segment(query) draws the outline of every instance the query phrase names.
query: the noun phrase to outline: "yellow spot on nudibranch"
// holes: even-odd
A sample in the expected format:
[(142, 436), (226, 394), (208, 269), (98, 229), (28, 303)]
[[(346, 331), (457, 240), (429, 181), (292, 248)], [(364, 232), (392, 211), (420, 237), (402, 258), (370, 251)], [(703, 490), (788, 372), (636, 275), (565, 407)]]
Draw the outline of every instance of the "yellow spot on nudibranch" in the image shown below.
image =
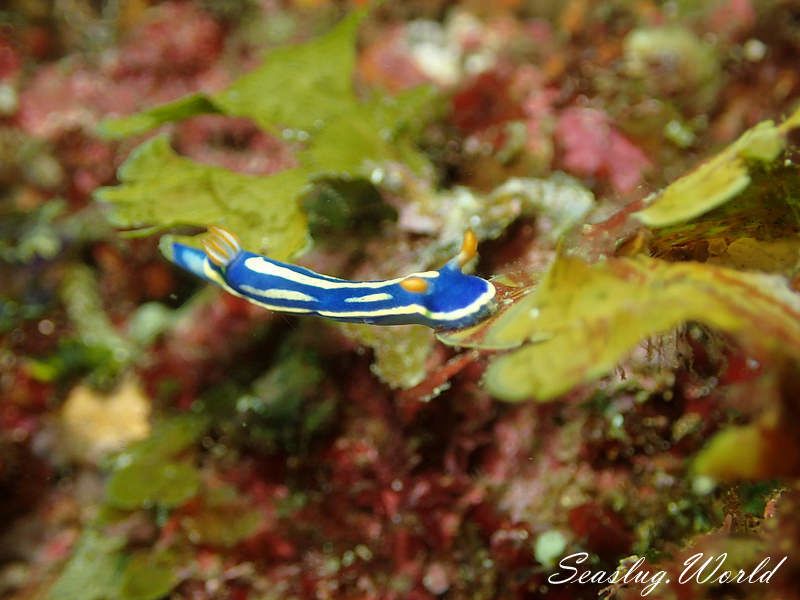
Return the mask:
[(419, 277), (412, 276), (407, 278), (400, 282), (400, 286), (405, 290), (409, 292), (418, 293), (423, 293), (427, 291), (429, 286), (428, 282), (426, 280)]

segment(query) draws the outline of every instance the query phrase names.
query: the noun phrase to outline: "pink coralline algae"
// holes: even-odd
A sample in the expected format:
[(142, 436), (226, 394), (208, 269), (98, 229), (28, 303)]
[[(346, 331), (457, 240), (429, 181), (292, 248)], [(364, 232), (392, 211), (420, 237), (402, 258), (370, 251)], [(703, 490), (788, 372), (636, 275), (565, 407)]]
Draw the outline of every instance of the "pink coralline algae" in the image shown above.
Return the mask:
[(652, 165), (644, 153), (613, 126), (608, 116), (600, 110), (589, 108), (568, 108), (561, 113), (556, 124), (555, 136), (562, 153), (562, 163), (566, 170), (579, 176), (592, 176), (608, 180), (616, 192), (625, 193), (633, 190), (642, 182), (645, 171)]
[(429, 78), (423, 73), (411, 56), (407, 38), (407, 31), (405, 27), (397, 26), (387, 31), (383, 32), (379, 39), (366, 46), (363, 52), (359, 57), (359, 73), (366, 83), (379, 86), (391, 91), (396, 92), (429, 82)]

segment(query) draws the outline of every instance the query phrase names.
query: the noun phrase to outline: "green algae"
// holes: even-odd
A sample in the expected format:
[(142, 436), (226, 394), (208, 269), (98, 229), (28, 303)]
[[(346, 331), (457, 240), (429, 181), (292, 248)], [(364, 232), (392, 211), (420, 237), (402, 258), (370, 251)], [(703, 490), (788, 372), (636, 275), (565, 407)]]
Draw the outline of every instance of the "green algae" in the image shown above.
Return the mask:
[(120, 551), (126, 543), (122, 537), (107, 535), (93, 529), (87, 529), (80, 538), (68, 562), (47, 595), (48, 600), (110, 600), (118, 597), (119, 579), (123, 564), (123, 558)]
[(358, 26), (365, 15), (364, 11), (354, 11), (327, 33), (306, 43), (277, 48), (266, 55), (261, 66), (240, 78), (222, 92), (212, 95), (194, 94), (134, 115), (105, 121), (100, 128), (101, 133), (113, 139), (140, 134), (157, 126), (199, 114), (214, 112), (251, 119), (264, 129), (276, 131), (283, 127), (305, 130), (315, 130), (320, 123), (350, 108), (356, 101), (351, 79), (355, 63), (355, 42)]
[(357, 28), (364, 16), (364, 11), (351, 13), (327, 34), (306, 43), (272, 50), (261, 67), (237, 80), (229, 88), (213, 96), (197, 94), (127, 117), (105, 121), (100, 130), (110, 137), (123, 137), (141, 133), (158, 125), (209, 112), (249, 118), (264, 129), (299, 143), (297, 157), (301, 166), (266, 176), (241, 175), (218, 167), (202, 165), (177, 155), (169, 146), (168, 138), (161, 136), (140, 145), (119, 170), (120, 185), (98, 189), (94, 197), (110, 205), (110, 220), (117, 226), (150, 232), (177, 226), (220, 224), (235, 232), (250, 250), (266, 252), (280, 261), (306, 250), (309, 240), (307, 220), (297, 200), (315, 181), (326, 177), (369, 178), (377, 166), (388, 161), (402, 163), (419, 173), (431, 175), (429, 160), (413, 145), (421, 125), (434, 115), (436, 95), (432, 87), (421, 86), (391, 97), (378, 91), (364, 101), (355, 96), (353, 81)]
[(247, 426), (247, 437), (249, 442), (269, 451), (305, 452), (313, 438), (331, 424), (338, 402), (334, 391), (325, 386), (326, 374), (318, 355), (299, 342), (300, 335), (283, 344), (274, 363), (266, 372), (255, 380), (246, 393), (239, 394), (235, 401), (235, 409), (243, 426)]
[(169, 593), (178, 583), (180, 579), (172, 556), (165, 552), (158, 552), (147, 551), (134, 554), (127, 560), (120, 577), (119, 590), (119, 600), (155, 600), (166, 597)]
[(694, 170), (680, 178), (652, 197), (649, 206), (634, 215), (648, 227), (657, 228), (684, 223), (702, 215), (736, 198), (752, 183), (751, 171), (758, 165), (767, 165), (775, 161), (785, 149), (787, 134), (800, 122), (800, 109), (782, 124), (778, 126), (771, 121), (762, 122), (746, 132), (730, 145)]
[(509, 345), (522, 344), (520, 348), (493, 359), (485, 376), (486, 388), (499, 398), (515, 401), (531, 398), (541, 401), (551, 400), (579, 385), (607, 374), (644, 339), (667, 331), (687, 321), (697, 321), (734, 334), (753, 347), (800, 357), (800, 303), (782, 278), (693, 263), (669, 263), (653, 259), (614, 259), (592, 265), (564, 256), (558, 258), (538, 287), (493, 324), (497, 336)]
[(434, 336), (427, 327), (412, 325), (380, 328), (367, 325), (345, 323), (338, 325), (346, 334), (374, 351), (374, 359), (371, 369), (383, 382), (393, 388), (411, 388), (423, 381), (427, 373), (426, 362), (433, 348)]
[(107, 535), (97, 529), (87, 528), (78, 542), (68, 562), (46, 596), (50, 600), (154, 600), (165, 597), (178, 583), (179, 579), (173, 558), (168, 552), (141, 552), (128, 556), (123, 551), (125, 544), (124, 538), (114, 535)]
[(650, 96), (667, 98), (678, 104), (683, 104), (694, 110), (706, 110), (715, 99), (721, 83), (721, 71), (717, 54), (712, 45), (700, 39), (688, 29), (677, 26), (662, 26), (636, 29), (627, 36), (624, 42), (625, 70), (630, 77), (640, 82)]
[(222, 168), (199, 164), (175, 154), (165, 136), (158, 136), (138, 147), (119, 171), (121, 186), (101, 188), (95, 195), (98, 199), (111, 205), (111, 219), (117, 226), (126, 227), (196, 225), (220, 224), (236, 232), (246, 247), (269, 251), (276, 259), (287, 258), (305, 248), (308, 243), (306, 219), (295, 200), (307, 183), (307, 173), (301, 169), (286, 170), (269, 177), (260, 177), (235, 173)]
[(264, 519), (262, 511), (248, 504), (237, 489), (229, 486), (223, 486), (209, 489), (205, 492), (199, 509), (181, 519), (181, 525), (192, 543), (225, 548), (230, 548), (252, 535), (262, 526)]
[(207, 418), (196, 415), (182, 415), (161, 421), (146, 439), (131, 445), (112, 462), (112, 471), (107, 481), (106, 500), (110, 507), (126, 510), (153, 506), (172, 507), (179, 506), (198, 492), (200, 484), (200, 473), (189, 461), (179, 456), (192, 445), (208, 426)]
[(106, 491), (106, 500), (113, 507), (127, 510), (152, 507), (156, 505), (166, 508), (178, 507), (197, 494), (200, 484), (200, 476), (196, 468), (184, 462), (176, 461), (169, 461), (164, 463), (140, 462), (117, 469), (108, 480)]

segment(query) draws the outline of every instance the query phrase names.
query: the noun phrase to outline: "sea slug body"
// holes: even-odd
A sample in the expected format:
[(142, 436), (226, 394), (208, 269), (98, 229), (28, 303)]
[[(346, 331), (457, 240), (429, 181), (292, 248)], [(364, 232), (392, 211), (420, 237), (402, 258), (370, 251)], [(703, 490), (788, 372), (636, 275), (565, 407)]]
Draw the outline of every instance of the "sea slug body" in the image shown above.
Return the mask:
[(475, 324), (490, 314), (494, 306), (495, 289), (491, 282), (462, 272), (462, 267), (477, 254), (477, 238), (468, 230), (460, 253), (441, 268), (382, 281), (351, 281), (323, 275), (302, 267), (281, 262), (244, 250), (235, 235), (221, 227), (210, 227), (201, 250), (173, 240), (165, 250), (166, 257), (182, 268), (220, 286), (230, 293), (270, 310), (283, 313), (317, 315), (334, 320), (382, 325), (421, 324), (437, 329), (457, 329)]

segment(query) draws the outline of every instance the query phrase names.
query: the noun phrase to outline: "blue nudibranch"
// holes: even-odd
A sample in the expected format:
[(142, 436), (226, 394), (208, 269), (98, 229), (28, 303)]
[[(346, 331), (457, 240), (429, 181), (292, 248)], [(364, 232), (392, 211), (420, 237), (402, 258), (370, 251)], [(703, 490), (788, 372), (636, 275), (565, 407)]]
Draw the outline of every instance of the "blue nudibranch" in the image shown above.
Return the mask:
[(235, 235), (219, 227), (211, 227), (203, 242), (204, 251), (178, 242), (171, 242), (165, 252), (170, 260), (187, 271), (219, 285), (230, 293), (270, 310), (286, 313), (316, 315), (340, 321), (357, 322), (380, 325), (421, 324), (437, 329), (457, 329), (477, 323), (492, 312), (495, 287), (487, 280), (462, 273), (463, 266), (477, 254), (477, 239), (472, 231), (467, 231), (460, 253), (438, 270), (415, 273), (399, 278), (381, 281), (351, 281), (319, 274), (302, 267), (284, 263), (244, 250)]

